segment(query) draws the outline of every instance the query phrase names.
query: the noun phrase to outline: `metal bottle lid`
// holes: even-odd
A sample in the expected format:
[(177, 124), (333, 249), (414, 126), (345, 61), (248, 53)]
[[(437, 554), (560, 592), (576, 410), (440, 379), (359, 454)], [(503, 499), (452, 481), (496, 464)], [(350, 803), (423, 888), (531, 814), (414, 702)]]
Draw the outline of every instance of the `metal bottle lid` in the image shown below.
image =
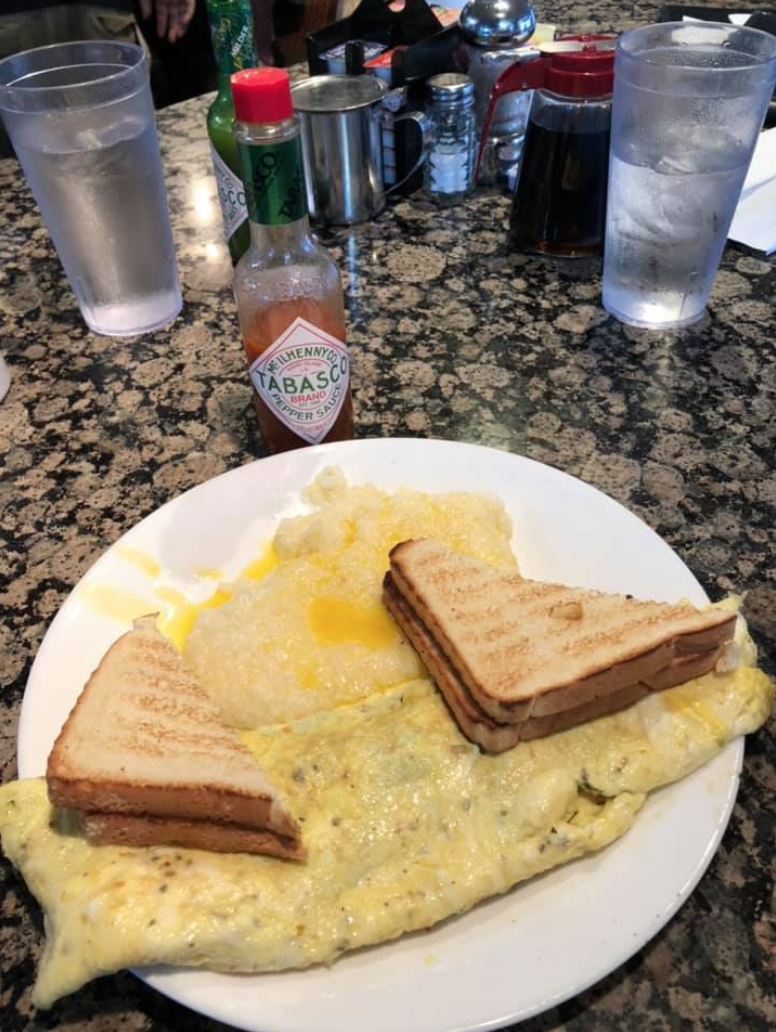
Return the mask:
[(469, 0), (461, 11), (459, 26), (464, 38), (469, 42), (479, 46), (494, 48), (519, 45), (529, 39), (534, 32), (536, 21), (534, 9), (530, 0)]
[(465, 74), (454, 72), (448, 72), (435, 75), (429, 78), (427, 82), (432, 102), (448, 104), (452, 103), (462, 105), (474, 103), (474, 84), (471, 78)]

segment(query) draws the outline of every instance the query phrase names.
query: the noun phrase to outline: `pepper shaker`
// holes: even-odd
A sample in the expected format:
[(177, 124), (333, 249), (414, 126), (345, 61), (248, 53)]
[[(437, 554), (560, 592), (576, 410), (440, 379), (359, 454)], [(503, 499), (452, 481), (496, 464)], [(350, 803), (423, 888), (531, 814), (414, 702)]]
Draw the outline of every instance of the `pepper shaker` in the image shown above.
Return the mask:
[(476, 125), (474, 84), (468, 76), (460, 73), (440, 73), (428, 79), (429, 102), (427, 113), (433, 125), (434, 139), (425, 165), (424, 186), (428, 197), (443, 203), (455, 203), (469, 194), (473, 189), (478, 140)]

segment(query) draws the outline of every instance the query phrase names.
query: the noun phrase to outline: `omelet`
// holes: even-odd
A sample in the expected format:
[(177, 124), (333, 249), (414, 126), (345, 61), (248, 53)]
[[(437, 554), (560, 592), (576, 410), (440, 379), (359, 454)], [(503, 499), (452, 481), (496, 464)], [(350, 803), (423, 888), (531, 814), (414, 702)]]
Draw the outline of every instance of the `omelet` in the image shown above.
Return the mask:
[(405, 489), (387, 493), (371, 485), (350, 486), (338, 468), (327, 468), (304, 493), (311, 512), (281, 521), (272, 545), (277, 564), (259, 583), (248, 578), (228, 587), (229, 602), (200, 611), (184, 645), (183, 656), (196, 678), (235, 727), (250, 728), (285, 721), (341, 705), (426, 674), (421, 663), (381, 603), (382, 580), (392, 546), (407, 538), (432, 536), (464, 554), (502, 568), (517, 568), (510, 545), (512, 524), (501, 501), (486, 494), (470, 492), (431, 494)]
[(760, 727), (770, 711), (774, 687), (760, 670), (745, 666), (648, 697), (631, 708), (491, 757), (464, 740), (431, 683), (421, 678), (380, 692), (370, 698), (283, 724), (242, 734), (301, 824), (310, 859), (306, 863), (169, 848), (131, 849), (87, 844), (70, 814), (51, 810), (42, 778), (0, 787), (0, 832), (3, 848), (45, 910), (47, 939), (33, 998), (43, 1008), (95, 976), (129, 967), (160, 963), (245, 972), (274, 971), (332, 961), (344, 951), (384, 942), (436, 923), (545, 870), (605, 846), (629, 829), (649, 791), (688, 774), (716, 754), (730, 739)]

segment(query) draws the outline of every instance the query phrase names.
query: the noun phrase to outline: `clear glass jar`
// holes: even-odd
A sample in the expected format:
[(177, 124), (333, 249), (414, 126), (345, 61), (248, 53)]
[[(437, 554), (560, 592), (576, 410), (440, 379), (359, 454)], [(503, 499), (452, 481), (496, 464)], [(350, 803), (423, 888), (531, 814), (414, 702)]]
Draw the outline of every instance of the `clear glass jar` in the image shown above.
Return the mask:
[(424, 188), (430, 198), (445, 203), (455, 203), (471, 193), (474, 187), (474, 174), (478, 141), (476, 125), (474, 84), (468, 76), (458, 73), (442, 73), (428, 79), (429, 101), (427, 113), (433, 124), (434, 136), (424, 171)]

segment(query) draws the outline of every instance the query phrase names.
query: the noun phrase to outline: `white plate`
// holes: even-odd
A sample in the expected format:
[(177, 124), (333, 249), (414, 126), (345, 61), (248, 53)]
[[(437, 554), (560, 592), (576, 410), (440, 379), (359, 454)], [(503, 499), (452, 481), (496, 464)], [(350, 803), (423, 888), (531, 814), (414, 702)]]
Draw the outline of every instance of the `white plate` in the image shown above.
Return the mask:
[[(192, 1008), (243, 1029), (270, 1032), (444, 1032), (500, 1027), (540, 1012), (580, 992), (628, 959), (664, 925), (690, 894), (717, 848), (735, 800), (743, 748), (739, 740), (696, 774), (654, 794), (627, 835), (602, 852), (543, 875), (430, 931), (341, 958), (333, 967), (277, 975), (229, 976), (194, 970), (158, 968), (137, 973), (153, 987)], [(207, 482), (168, 503), (132, 529), (96, 563), (70, 595), (50, 627), (33, 666), (24, 699), (19, 735), (20, 776), (42, 775), (50, 747), (89, 672), (126, 625), (95, 612), (85, 601), (88, 585), (107, 585), (137, 593), (149, 592), (150, 578), (126, 559), (128, 546), (154, 556), (164, 568), (163, 581), (191, 594), (203, 589), (192, 569), (212, 566), (233, 577), (272, 535), (279, 516), (299, 510), (298, 493), (325, 466), (336, 462), (354, 483), (370, 481), (388, 489), (405, 486), (431, 491), (462, 489), (493, 492), (503, 499), (515, 523), (514, 548), (526, 575), (671, 601), (686, 597), (698, 605), (708, 601), (702, 589), (675, 553), (646, 525), (609, 497), (557, 470), (508, 453), (451, 442), (385, 439), (319, 446), (255, 462)]]

